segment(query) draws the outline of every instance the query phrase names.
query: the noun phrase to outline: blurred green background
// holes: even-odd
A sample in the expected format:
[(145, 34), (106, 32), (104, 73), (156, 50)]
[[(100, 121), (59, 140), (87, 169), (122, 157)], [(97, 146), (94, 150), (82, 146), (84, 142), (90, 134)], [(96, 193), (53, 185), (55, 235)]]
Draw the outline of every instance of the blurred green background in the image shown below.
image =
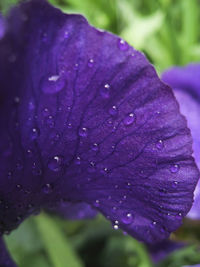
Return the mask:
[[(153, 266), (166, 267), (178, 267), (186, 265), (200, 264), (200, 222), (185, 220), (183, 225), (177, 232), (172, 235), (172, 239), (178, 241), (184, 242), (188, 245), (181, 249), (177, 250), (170, 254), (163, 260), (157, 264), (153, 263), (148, 248), (131, 237), (125, 235), (119, 230), (112, 229), (111, 224), (99, 215), (95, 220), (67, 221), (55, 216), (43, 213), (30, 218), (23, 223), (20, 227), (5, 238), (8, 247), (12, 255), (20, 267), (149, 267)], [(200, 61), (200, 1), (198, 0), (48, 0), (54, 5), (68, 13), (80, 13), (86, 16), (90, 23), (96, 27), (108, 30), (120, 36), (137, 49), (143, 51), (155, 67), (159, 73), (173, 65), (184, 65), (188, 63)], [(0, 0), (0, 10), (5, 14), (10, 6), (20, 1), (14, 0)]]

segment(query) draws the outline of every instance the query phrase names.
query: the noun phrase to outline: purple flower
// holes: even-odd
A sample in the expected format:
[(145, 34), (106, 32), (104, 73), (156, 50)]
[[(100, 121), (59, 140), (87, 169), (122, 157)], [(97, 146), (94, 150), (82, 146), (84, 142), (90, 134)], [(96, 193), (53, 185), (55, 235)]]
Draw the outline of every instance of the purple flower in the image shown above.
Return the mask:
[(7, 251), (4, 243), (1, 237), (0, 240), (0, 267), (16, 267), (15, 263), (12, 261)]
[[(162, 76), (163, 81), (170, 85), (174, 90), (175, 95), (180, 105), (180, 111), (186, 116), (188, 123), (189, 128), (191, 129), (191, 133), (193, 138), (194, 143), (193, 141), (194, 156), (197, 164), (200, 169), (200, 121), (199, 117), (200, 111), (200, 64), (191, 64), (184, 67), (174, 67), (164, 72)], [(196, 219), (200, 219), (200, 183), (199, 181), (195, 190), (195, 200), (191, 210), (190, 211), (187, 216)]]
[(151, 255), (152, 259), (154, 263), (158, 263), (163, 260), (173, 252), (186, 246), (186, 244), (182, 243), (178, 242), (180, 243), (170, 240), (166, 240), (164, 241), (163, 241), (154, 245), (149, 246), (148, 249)]
[(198, 171), (192, 157), (191, 136), (184, 117), (180, 115), (177, 103), (170, 88), (160, 81), (153, 67), (141, 53), (135, 50), (120, 38), (109, 33), (95, 29), (80, 15), (65, 15), (42, 0), (32, 0), (12, 10), (7, 20), (6, 33), (0, 43), (0, 107), (1, 111), (0, 120), (1, 125), (0, 140), (1, 157), (0, 166), (1, 171), (0, 186), (0, 230), (2, 234), (15, 228), (28, 216), (41, 208), (59, 206), (64, 202), (78, 205), (85, 202), (85, 207), (91, 206), (105, 215), (112, 223), (115, 229), (121, 228), (138, 239), (150, 243), (155, 243), (164, 239), (181, 224), (182, 220), (192, 205), (193, 193), (197, 181)]

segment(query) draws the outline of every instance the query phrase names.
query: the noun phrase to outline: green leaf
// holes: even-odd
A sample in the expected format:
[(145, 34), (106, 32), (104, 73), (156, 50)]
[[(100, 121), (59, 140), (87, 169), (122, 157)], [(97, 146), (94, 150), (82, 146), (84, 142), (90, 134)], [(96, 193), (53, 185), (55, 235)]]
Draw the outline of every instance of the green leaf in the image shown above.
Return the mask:
[(76, 253), (72, 247), (66, 236), (64, 236), (62, 232), (58, 226), (57, 226), (56, 222), (47, 215), (45, 214), (41, 214), (35, 218), (35, 222), (40, 235), (42, 241), (44, 245), (44, 248), (49, 258), (53, 265), (53, 266), (58, 267), (68, 266), (73, 267), (83, 267), (83, 265), (81, 261)]

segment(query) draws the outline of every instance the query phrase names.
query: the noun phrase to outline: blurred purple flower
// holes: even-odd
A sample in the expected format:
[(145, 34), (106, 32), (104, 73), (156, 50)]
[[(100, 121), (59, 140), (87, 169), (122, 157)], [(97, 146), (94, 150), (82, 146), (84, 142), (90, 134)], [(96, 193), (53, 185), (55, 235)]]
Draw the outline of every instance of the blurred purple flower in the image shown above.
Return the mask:
[[(184, 67), (174, 67), (169, 69), (164, 72), (162, 76), (162, 80), (168, 84), (174, 89), (174, 93), (180, 105), (180, 110), (182, 114), (186, 116), (188, 123), (189, 128), (191, 129), (191, 133), (193, 138), (193, 144), (194, 156), (197, 164), (200, 169), (200, 117), (199, 119), (200, 113), (200, 64), (191, 64)], [(200, 181), (199, 181), (196, 188), (194, 193), (195, 197), (194, 203), (190, 211), (187, 216), (194, 219), (200, 219)]]
[(89, 205), (101, 212), (111, 221), (115, 229), (120, 228), (140, 240), (150, 243), (156, 243), (168, 237), (170, 233), (179, 227), (192, 204), (193, 192), (197, 182), (198, 172), (192, 157), (192, 143), (190, 133), (185, 120), (179, 113), (178, 105), (170, 89), (160, 81), (153, 67), (141, 53), (135, 50), (120, 38), (109, 33), (95, 29), (80, 15), (66, 15), (42, 0), (32, 0), (12, 10), (6, 24), (6, 32), (0, 43), (0, 115), (1, 130), (0, 135), (1, 160), (0, 165), (1, 174), (0, 183), (0, 230), (2, 234), (15, 228), (28, 216), (43, 207), (59, 207), (63, 202), (78, 203), (86, 203), (85, 208)]
[(4, 242), (2, 238), (0, 238), (0, 267), (16, 267), (16, 265), (11, 259), (6, 249)]
[(187, 245), (186, 244), (180, 243), (173, 241), (169, 240), (165, 240), (161, 242), (154, 245), (148, 246), (148, 249), (151, 255), (152, 259), (154, 263), (157, 263), (163, 260), (173, 252), (178, 249), (182, 248)]

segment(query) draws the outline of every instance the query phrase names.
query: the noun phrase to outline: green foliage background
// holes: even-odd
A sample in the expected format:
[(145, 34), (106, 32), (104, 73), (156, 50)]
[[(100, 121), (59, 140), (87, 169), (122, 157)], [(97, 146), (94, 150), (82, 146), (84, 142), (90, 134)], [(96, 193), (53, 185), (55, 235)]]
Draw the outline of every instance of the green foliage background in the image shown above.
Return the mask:
[[(177, 267), (200, 263), (200, 222), (185, 220), (184, 224), (176, 233), (172, 235), (172, 239), (183, 242), (188, 245), (183, 248), (178, 250), (169, 255), (163, 261), (158, 264), (153, 263), (147, 247), (119, 231), (113, 230), (109, 222), (99, 215), (96, 219), (88, 221), (67, 221), (52, 215), (42, 214), (30, 218), (23, 223), (20, 227), (5, 238), (8, 247), (12, 255), (20, 267), (150, 267), (154, 266), (165, 267)], [(190, 62), (196, 62), (200, 61), (200, 32), (199, 28), (200, 14), (200, 0), (48, 0), (53, 4), (67, 13), (80, 13), (85, 15), (91, 24), (99, 28), (105, 29), (119, 35), (136, 48), (143, 51), (154, 65), (159, 73), (165, 69), (173, 65), (184, 65)], [(0, 0), (0, 10), (5, 14), (11, 6), (20, 1), (14, 0)]]

